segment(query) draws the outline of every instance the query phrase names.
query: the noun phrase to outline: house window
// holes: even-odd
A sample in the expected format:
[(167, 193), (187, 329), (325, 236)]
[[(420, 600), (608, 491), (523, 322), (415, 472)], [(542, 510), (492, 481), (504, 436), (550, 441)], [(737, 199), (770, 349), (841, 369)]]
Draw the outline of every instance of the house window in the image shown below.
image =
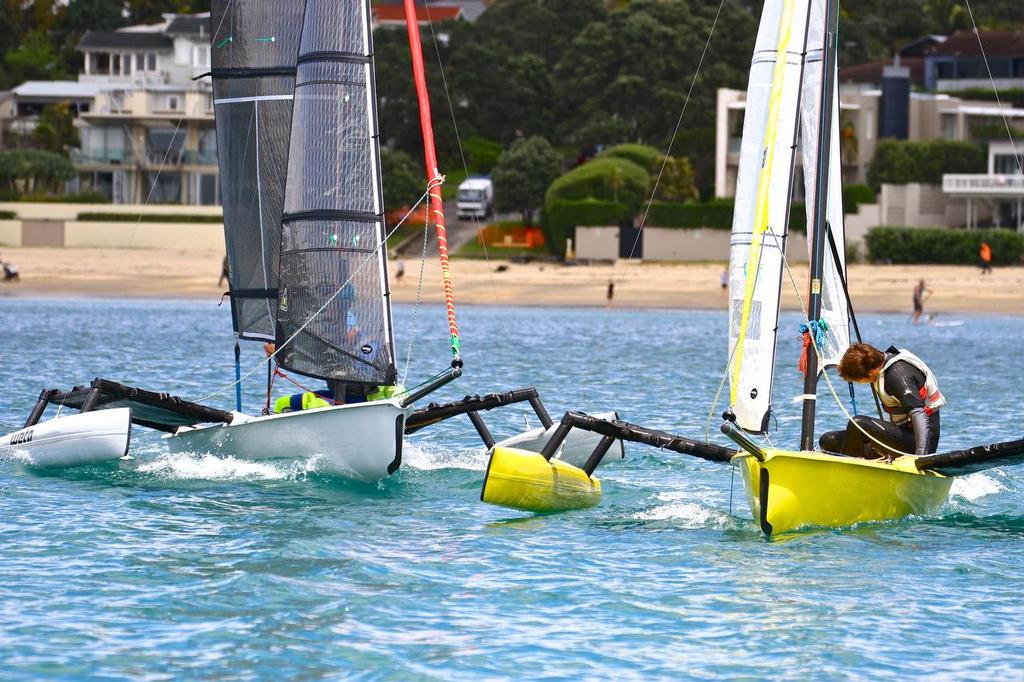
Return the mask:
[(941, 114), (942, 130), (943, 139), (950, 140), (957, 140), (957, 122), (955, 114), (947, 113)]
[(132, 71), (132, 54), (124, 54), (123, 59), (124, 75), (131, 75)]
[(209, 46), (197, 45), (192, 47), (192, 65), (196, 67), (207, 67), (210, 63), (210, 50)]
[(117, 75), (121, 70), (121, 55), (119, 54), (112, 55), (111, 70), (111, 75)]
[(149, 53), (146, 56), (147, 66), (146, 70), (152, 72), (156, 71), (156, 53)]
[(179, 106), (179, 99), (177, 95), (168, 95), (166, 98), (166, 109), (172, 111), (178, 110)]

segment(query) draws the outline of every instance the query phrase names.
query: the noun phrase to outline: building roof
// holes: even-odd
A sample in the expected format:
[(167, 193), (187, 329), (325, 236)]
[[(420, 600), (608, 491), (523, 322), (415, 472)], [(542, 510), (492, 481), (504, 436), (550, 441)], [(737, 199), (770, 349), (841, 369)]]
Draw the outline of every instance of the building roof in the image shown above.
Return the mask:
[(40, 98), (91, 99), (97, 95), (99, 89), (97, 83), (93, 82), (63, 81), (27, 81), (11, 90), (19, 99)]
[(984, 54), (988, 57), (1024, 57), (1024, 32), (1004, 31), (982, 31), (978, 33), (971, 31), (961, 31), (948, 36), (946, 40), (931, 47), (925, 52), (926, 56), (981, 57), (982, 51), (979, 45), (979, 39), (984, 48)]
[(78, 44), (77, 49), (82, 50), (90, 49), (119, 48), (160, 49), (170, 49), (174, 46), (172, 39), (163, 33), (134, 31), (118, 31), (114, 32), (100, 31), (87, 31)]
[[(883, 60), (878, 60), (861, 64), (842, 67), (839, 71), (839, 82), (877, 84), (881, 83), (882, 72), (885, 66), (893, 65), (893, 58)], [(904, 57), (899, 60), (900, 65), (909, 69), (911, 81), (916, 84), (923, 85), (924, 81), (924, 59), (920, 57)]]
[(177, 15), (170, 19), (165, 32), (169, 35), (181, 35), (200, 36), (209, 34), (209, 17), (207, 13), (202, 15)]
[[(427, 7), (416, 5), (417, 22), (422, 23), (461, 19), (463, 15), (463, 7), (446, 5), (432, 5)], [(376, 21), (383, 24), (388, 23), (405, 23), (404, 7), (401, 5), (383, 4), (374, 6), (373, 10)]]

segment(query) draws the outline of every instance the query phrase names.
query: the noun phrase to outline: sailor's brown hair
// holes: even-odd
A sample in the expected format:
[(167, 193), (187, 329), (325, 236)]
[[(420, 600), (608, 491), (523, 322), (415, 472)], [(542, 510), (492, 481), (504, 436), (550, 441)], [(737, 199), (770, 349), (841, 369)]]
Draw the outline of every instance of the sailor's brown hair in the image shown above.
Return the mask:
[(849, 347), (841, 359), (838, 368), (840, 376), (845, 380), (855, 382), (864, 382), (870, 380), (870, 375), (873, 371), (882, 367), (885, 361), (885, 354), (867, 343), (855, 343)]

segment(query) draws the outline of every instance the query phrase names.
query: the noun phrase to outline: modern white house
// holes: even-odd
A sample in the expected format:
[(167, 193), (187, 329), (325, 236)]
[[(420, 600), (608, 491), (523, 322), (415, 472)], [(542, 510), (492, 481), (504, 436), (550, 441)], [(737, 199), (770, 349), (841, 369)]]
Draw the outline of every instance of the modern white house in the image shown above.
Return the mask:
[[(847, 184), (863, 184), (880, 138), (919, 140), (938, 139), (981, 142), (988, 145), (988, 173), (944, 176), (942, 185), (884, 185), (880, 194), (878, 224), (921, 226), (934, 225), (977, 227), (981, 223), (1024, 230), (1024, 109), (995, 101), (972, 99), (951, 94), (993, 85), (986, 77), (982, 86), (977, 78), (978, 36), (974, 33), (927, 37), (908, 46), (892, 60), (840, 68), (840, 132), (843, 182)], [(746, 94), (743, 90), (719, 89), (717, 94), (716, 123), (715, 194), (720, 197), (734, 196)], [(980, 40), (996, 45), (1002, 78), (996, 80), (996, 87), (1017, 86), (1024, 82), (1024, 33), (983, 32)], [(920, 90), (926, 82), (940, 87), (947, 92)], [(1017, 130), (1015, 139), (1006, 134), (1006, 127)], [(794, 182), (795, 191), (800, 194), (802, 182)]]
[(212, 90), (209, 79), (192, 80), (210, 69), (209, 13), (190, 15), (167, 14), (159, 24), (127, 27), (113, 32), (87, 32), (76, 48), (84, 54), (84, 66), (78, 82), (96, 87), (94, 105), (79, 117), (81, 146), (71, 154), (77, 172), (76, 189), (99, 191), (116, 203), (171, 203), (211, 205), (220, 203)]

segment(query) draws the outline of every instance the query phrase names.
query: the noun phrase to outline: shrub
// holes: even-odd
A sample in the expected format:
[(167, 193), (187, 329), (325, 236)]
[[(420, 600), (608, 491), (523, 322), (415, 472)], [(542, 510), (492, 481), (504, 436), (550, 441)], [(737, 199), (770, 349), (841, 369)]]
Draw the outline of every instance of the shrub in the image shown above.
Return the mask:
[(646, 199), (650, 181), (650, 176), (643, 168), (634, 163), (624, 159), (612, 157), (602, 157), (580, 166), (557, 178), (548, 188), (544, 203), (560, 200), (575, 200), (596, 199), (620, 203), (626, 206), (634, 214)]
[(546, 245), (551, 253), (559, 257), (565, 253), (566, 241), (576, 226), (587, 226), (616, 225), (632, 219), (633, 213), (628, 207), (620, 202), (608, 201), (596, 199), (570, 200), (555, 199), (547, 202), (542, 212), (542, 228)]
[(904, 184), (909, 183), (940, 184), (944, 173), (982, 173), (986, 171), (987, 160), (985, 148), (980, 144), (942, 140), (904, 141), (886, 139), (880, 141), (867, 173), (868, 183), (876, 192), (882, 183)]
[(981, 241), (987, 242), (992, 248), (994, 265), (1007, 265), (1019, 263), (1024, 253), (1024, 236), (1009, 230), (996, 229), (990, 230), (973, 230), (929, 228), (886, 227), (871, 228), (866, 238), (869, 260), (873, 262), (886, 262), (906, 264), (974, 264), (978, 262)]
[(598, 158), (612, 157), (625, 159), (634, 163), (653, 175), (657, 173), (664, 157), (662, 153), (653, 147), (645, 145), (628, 143), (614, 146), (607, 149), (600, 154)]
[[(730, 230), (732, 226), (734, 206), (733, 199), (717, 199), (707, 202), (653, 202), (645, 224), (652, 227), (691, 228), (704, 228)], [(793, 202), (790, 211), (789, 230), (799, 232), (806, 232), (806, 214), (805, 205), (800, 202)]]
[(500, 143), (480, 136), (471, 136), (465, 141), (464, 145), (468, 165), (473, 172), (480, 173), (488, 173), (495, 167), (502, 153), (502, 147)]
[(142, 222), (165, 223), (223, 223), (223, 217), (219, 215), (163, 214), (137, 214), (122, 212), (80, 212), (77, 216), (77, 221), (104, 222)]
[(17, 214), (13, 211), (2, 210), (4, 211), (0, 211), (0, 220), (12, 220), (17, 218)]
[(870, 204), (876, 202), (876, 194), (874, 190), (867, 185), (848, 185), (843, 187), (843, 210), (844, 214), (856, 213), (860, 204)]

